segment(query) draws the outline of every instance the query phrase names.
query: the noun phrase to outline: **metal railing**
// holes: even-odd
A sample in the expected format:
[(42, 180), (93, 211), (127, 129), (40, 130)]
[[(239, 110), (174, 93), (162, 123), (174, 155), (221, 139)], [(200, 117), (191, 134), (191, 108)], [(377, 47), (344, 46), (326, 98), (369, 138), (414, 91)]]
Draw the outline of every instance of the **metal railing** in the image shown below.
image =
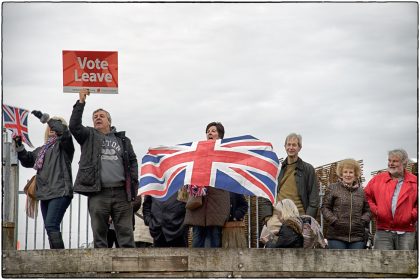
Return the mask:
[[(93, 246), (92, 240), (93, 240), (89, 214), (87, 210), (87, 199), (79, 194), (75, 194), (72, 201), (65, 214), (61, 226), (61, 230), (65, 247), (66, 248), (92, 248)], [(49, 244), (40, 208), (38, 211), (38, 215), (33, 219), (28, 217), (25, 212), (24, 207), (20, 207), (19, 215), (23, 216), (18, 220), (24, 221), (24, 225), (19, 224), (17, 228), (18, 242), (18, 249), (24, 250), (49, 249)], [(26, 196), (23, 191), (19, 191), (19, 202), (23, 202), (18, 205), (25, 205)], [(75, 207), (78, 211), (73, 211)], [(82, 214), (86, 211), (86, 216)]]

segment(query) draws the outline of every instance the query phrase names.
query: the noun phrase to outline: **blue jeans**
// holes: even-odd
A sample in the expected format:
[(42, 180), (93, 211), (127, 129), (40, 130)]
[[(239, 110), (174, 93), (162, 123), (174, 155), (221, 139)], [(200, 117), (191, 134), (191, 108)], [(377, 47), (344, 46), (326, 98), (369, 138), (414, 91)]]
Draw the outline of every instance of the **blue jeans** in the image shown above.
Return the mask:
[(72, 198), (68, 196), (60, 197), (47, 200), (43, 200), (40, 202), (41, 210), (44, 221), (44, 226), (47, 233), (54, 232), (60, 232), (60, 225), (65, 214), (66, 210), (70, 204)]
[(221, 241), (222, 227), (220, 226), (209, 226), (205, 227), (197, 226), (193, 226), (193, 234), (192, 247), (195, 248), (217, 248), (221, 247)]
[(374, 249), (387, 250), (414, 250), (415, 246), (415, 232), (406, 232), (403, 234), (398, 234), (395, 232), (386, 231), (382, 230), (377, 230), (375, 235), (374, 242)]
[(135, 248), (133, 232), (133, 209), (130, 201), (127, 200), (127, 196), (124, 187), (107, 187), (109, 188), (104, 188), (99, 192), (88, 197), (88, 206), (93, 234), (94, 240), (94, 248), (107, 248), (108, 246), (107, 236), (109, 224), (108, 225), (109, 217), (111, 217), (114, 224), (116, 236), (120, 248)]
[(365, 243), (364, 241), (348, 242), (342, 241), (340, 240), (328, 239), (328, 248), (331, 249), (365, 249)]

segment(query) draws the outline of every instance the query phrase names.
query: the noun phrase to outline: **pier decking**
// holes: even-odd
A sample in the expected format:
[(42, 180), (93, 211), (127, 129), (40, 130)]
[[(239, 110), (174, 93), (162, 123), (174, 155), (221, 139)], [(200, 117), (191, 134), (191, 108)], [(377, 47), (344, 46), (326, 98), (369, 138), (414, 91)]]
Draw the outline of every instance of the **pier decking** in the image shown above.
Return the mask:
[(261, 277), (371, 277), (418, 277), (418, 251), (345, 250), (308, 249), (211, 249), (173, 248), (117, 249), (76, 249), (54, 250), (36, 250), (26, 251), (6, 250), (2, 251), (2, 276), (9, 278), (34, 277), (52, 277), (56, 278), (65, 277), (99, 277), (103, 278), (112, 277), (182, 278), (219, 277), (250, 277), (254, 278)]

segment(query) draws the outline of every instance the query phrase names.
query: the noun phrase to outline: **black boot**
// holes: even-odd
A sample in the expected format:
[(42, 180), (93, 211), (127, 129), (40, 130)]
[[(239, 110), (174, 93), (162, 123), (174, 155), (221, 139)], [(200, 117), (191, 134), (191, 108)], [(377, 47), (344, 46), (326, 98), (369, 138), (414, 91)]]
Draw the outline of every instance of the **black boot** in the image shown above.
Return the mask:
[(64, 244), (62, 238), (61, 232), (51, 232), (47, 234), (49, 235), (48, 236), (51, 250), (52, 249), (64, 249)]

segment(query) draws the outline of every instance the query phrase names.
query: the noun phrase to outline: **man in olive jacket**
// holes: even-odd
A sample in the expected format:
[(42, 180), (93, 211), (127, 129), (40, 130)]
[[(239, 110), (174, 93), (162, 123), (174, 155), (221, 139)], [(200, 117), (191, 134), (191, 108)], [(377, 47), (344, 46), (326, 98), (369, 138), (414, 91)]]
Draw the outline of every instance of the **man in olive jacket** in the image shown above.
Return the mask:
[[(303, 161), (298, 155), (298, 154), (302, 147), (302, 139), (301, 135), (294, 133), (290, 133), (286, 138), (284, 146), (288, 156), (282, 163), (281, 169), (278, 179), (278, 184), (277, 201), (287, 198), (292, 200), (297, 206), (300, 215), (306, 214), (316, 218), (319, 206), (320, 199), (319, 196), (319, 188), (315, 172), (315, 170), (312, 165)], [(261, 204), (261, 216), (263, 220), (266, 220), (272, 216), (273, 208), (269, 200), (262, 199)]]
[(90, 94), (88, 89), (82, 89), (79, 93), (79, 99), (73, 107), (69, 127), (71, 132), (81, 147), (81, 155), (78, 172), (74, 186), (74, 191), (88, 196), (88, 207), (91, 219), (95, 248), (108, 248), (107, 235), (109, 217), (111, 217), (114, 224), (117, 238), (120, 247), (135, 247), (133, 232), (133, 210), (131, 202), (137, 196), (138, 188), (138, 166), (137, 159), (132, 147), (130, 139), (125, 136), (125, 132), (117, 132), (115, 127), (111, 127), (111, 118), (109, 113), (101, 108), (93, 112), (93, 118), (94, 128), (82, 126), (82, 117), (85, 105), (86, 96)]

